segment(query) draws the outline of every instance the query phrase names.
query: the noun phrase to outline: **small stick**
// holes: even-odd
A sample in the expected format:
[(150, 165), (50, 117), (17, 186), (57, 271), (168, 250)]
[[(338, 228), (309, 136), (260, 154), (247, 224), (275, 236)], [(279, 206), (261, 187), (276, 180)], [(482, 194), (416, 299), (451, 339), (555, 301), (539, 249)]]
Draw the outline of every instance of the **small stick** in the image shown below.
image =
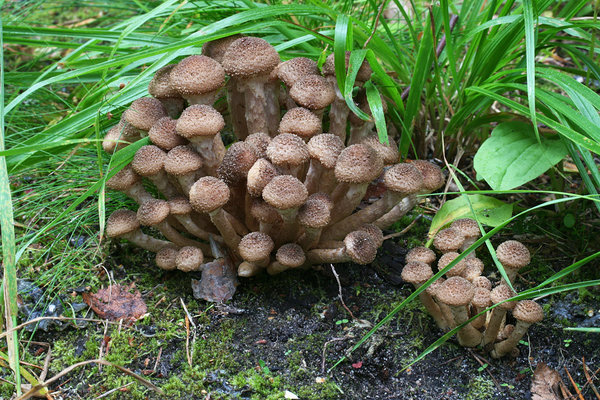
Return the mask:
[[(192, 354), (196, 339), (196, 325), (193, 320), (182, 298), (179, 299), (186, 315), (186, 354), (189, 366), (192, 366), (193, 354)], [(190, 352), (190, 346), (189, 348), (190, 343), (189, 339), (190, 335), (190, 323), (193, 327), (192, 340), (192, 352)]]
[(157, 372), (156, 371), (161, 358), (162, 352), (162, 347), (160, 347), (158, 353), (156, 361), (153, 368), (153, 373)]
[(351, 310), (348, 308), (343, 299), (341, 282), (333, 264), (330, 264), (331, 269), (338, 284), (338, 299), (339, 297), (341, 303), (345, 310), (349, 313), (350, 317), (354, 320), (356, 319), (353, 314)]
[(502, 391), (502, 388), (499, 383), (488, 368), (486, 367), (490, 366), (490, 362), (484, 358), (479, 356), (476, 354), (470, 349), (468, 349), (469, 353), (473, 356), (483, 369), (487, 372), (490, 377), (494, 382), (496, 386), (499, 391)]
[(97, 400), (105, 397), (108, 396), (113, 393), (129, 386), (135, 382), (130, 382), (118, 388), (114, 388), (100, 395), (93, 400)]
[(598, 399), (600, 400), (600, 394), (597, 389), (593, 382), (593, 380), (590, 375), (589, 372), (588, 368), (585, 362), (585, 358), (583, 356), (582, 359), (584, 374), (587, 380), (586, 385), (589, 384), (597, 398)]
[(383, 241), (390, 239), (401, 236), (408, 232), (416, 223), (423, 215), (419, 214), (407, 227), (402, 230), (402, 231), (387, 235), (383, 237)]
[(325, 373), (326, 355), (326, 349), (329, 344), (339, 341), (344, 341), (350, 338), (348, 337), (342, 337), (340, 338), (334, 338), (324, 343), (322, 353), (322, 357), (321, 374)]
[(564, 367), (566, 373), (568, 377), (578, 396), (580, 400), (585, 400), (582, 395), (581, 391), (579, 390), (578, 386), (573, 379), (571, 375), (566, 367)]

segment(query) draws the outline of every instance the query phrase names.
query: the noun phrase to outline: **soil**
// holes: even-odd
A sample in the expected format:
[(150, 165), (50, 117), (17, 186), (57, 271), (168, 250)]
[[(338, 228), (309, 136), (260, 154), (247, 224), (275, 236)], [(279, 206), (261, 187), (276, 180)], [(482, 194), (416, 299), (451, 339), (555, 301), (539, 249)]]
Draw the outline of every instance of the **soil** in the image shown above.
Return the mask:
[[(592, 373), (600, 368), (600, 334), (564, 330), (565, 326), (600, 326), (600, 303), (596, 290), (581, 290), (539, 299), (547, 315), (543, 322), (532, 326), (521, 344), (518, 356), (495, 360), (475, 349), (461, 348), (453, 337), (414, 365), (415, 358), (443, 335), (416, 300), (402, 309), (360, 347), (334, 368), (334, 364), (369, 331), (368, 321), (372, 324), (381, 320), (412, 292), (412, 287), (399, 279), (407, 248), (416, 245), (424, 235), (427, 221), (421, 221), (405, 236), (386, 241), (374, 265), (337, 264), (335, 269), (339, 275), (343, 299), (352, 316), (338, 298), (339, 286), (330, 269), (287, 272), (274, 277), (264, 275), (242, 281), (233, 299), (223, 306), (193, 299), (189, 274), (158, 271), (147, 254), (124, 243), (111, 245), (111, 256), (105, 266), (117, 283), (136, 282), (148, 307), (149, 315), (130, 327), (114, 324), (88, 323), (82, 330), (70, 325), (62, 330), (37, 331), (32, 340), (51, 343), (53, 357), (48, 377), (73, 363), (96, 358), (101, 354), (106, 359), (143, 376), (165, 392), (159, 395), (131, 377), (111, 367), (88, 365), (69, 373), (52, 386), (54, 399), (95, 398), (104, 394), (110, 399), (276, 399), (289, 398), (318, 399), (529, 399), (533, 370), (542, 361), (560, 373), (567, 387), (574, 392), (566, 371), (579, 386), (585, 399), (594, 399), (594, 393), (584, 374), (583, 361)], [(517, 288), (522, 290), (559, 267), (547, 264), (542, 248), (534, 257), (532, 267), (517, 281)], [(26, 346), (24, 358), (42, 366), (46, 347), (32, 343)], [(182, 301), (192, 316), (188, 333)], [(582, 269), (581, 274), (597, 274), (591, 265)], [(81, 296), (73, 291), (70, 299), (76, 304)], [(486, 275), (493, 274), (493, 268), (486, 268)]]

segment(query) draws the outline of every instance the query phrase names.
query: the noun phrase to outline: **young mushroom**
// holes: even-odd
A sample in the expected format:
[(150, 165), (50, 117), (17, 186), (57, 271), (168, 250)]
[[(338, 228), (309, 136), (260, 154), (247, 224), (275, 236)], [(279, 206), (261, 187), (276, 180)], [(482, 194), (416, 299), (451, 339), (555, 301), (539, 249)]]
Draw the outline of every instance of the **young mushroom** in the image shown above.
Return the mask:
[(238, 276), (249, 277), (254, 275), (264, 268), (268, 266), (270, 259), (270, 254), (274, 248), (274, 243), (270, 236), (261, 232), (252, 232), (242, 237), (242, 238), (238, 246), (239, 254), (245, 260), (238, 266)]
[(509, 240), (500, 244), (496, 250), (496, 254), (500, 262), (505, 269), (505, 271), (511, 283), (513, 283), (519, 270), (523, 267), (528, 265), (530, 261), (530, 251), (521, 243), (514, 240)]
[(492, 303), (498, 305), (491, 311), (491, 315), (481, 343), (484, 348), (487, 348), (491, 346), (495, 340), (505, 317), (507, 311), (511, 310), (515, 307), (516, 301), (507, 301), (512, 297), (516, 295), (506, 284), (500, 284), (491, 290), (490, 297)]
[(492, 357), (499, 358), (512, 351), (517, 345), (526, 332), (529, 326), (542, 320), (544, 316), (542, 307), (534, 301), (530, 300), (523, 300), (518, 302), (514, 308), (512, 313), (517, 321), (513, 331), (507, 339), (495, 344), (494, 348), (491, 353)]
[(120, 209), (113, 212), (109, 217), (106, 223), (106, 232), (108, 237), (113, 238), (124, 238), (144, 249), (154, 252), (158, 252), (162, 249), (168, 246), (173, 246), (170, 242), (154, 238), (145, 234), (141, 231), (140, 226), (136, 213), (127, 209)]
[(307, 259), (303, 249), (297, 243), (288, 243), (281, 246), (276, 253), (276, 260), (267, 267), (267, 272), (271, 275), (275, 275), (291, 268), (297, 268), (303, 265)]
[(148, 93), (160, 101), (163, 105), (169, 117), (174, 118), (178, 118), (185, 105), (185, 100), (180, 95), (176, 88), (171, 85), (170, 74), (176, 64), (171, 64), (158, 69), (148, 86)]
[[(416, 261), (409, 261), (402, 270), (401, 276), (404, 281), (412, 284), (417, 289), (433, 276), (433, 273), (430, 266), (424, 262)], [(440, 329), (444, 330), (448, 328), (448, 324), (438, 305), (428, 293), (425, 290), (419, 293), (419, 298)]]
[(209, 57), (201, 55), (191, 55), (180, 61), (170, 72), (170, 81), (171, 85), (181, 96), (187, 100), (190, 105), (197, 104), (201, 104), (212, 105), (215, 101), (217, 93), (225, 84), (225, 72), (220, 63)]
[[(469, 318), (467, 308), (474, 295), (474, 287), (470, 282), (461, 277), (455, 276), (448, 279), (443, 283), (439, 287), (436, 294), (438, 300), (443, 303), (449, 306), (452, 312), (456, 325), (464, 324)], [(470, 324), (467, 324), (457, 332), (458, 340), (461, 345), (467, 347), (474, 347), (480, 344), (482, 336), (483, 335)]]

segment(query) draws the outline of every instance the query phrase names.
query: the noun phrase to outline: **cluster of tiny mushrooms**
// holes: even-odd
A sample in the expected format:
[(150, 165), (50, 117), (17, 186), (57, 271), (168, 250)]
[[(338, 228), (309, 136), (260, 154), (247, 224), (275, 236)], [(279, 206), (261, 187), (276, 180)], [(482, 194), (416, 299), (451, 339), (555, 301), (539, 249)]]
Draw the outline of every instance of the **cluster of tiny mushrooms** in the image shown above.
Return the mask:
[[(203, 44), (202, 55), (193, 55), (158, 70), (147, 88), (151, 97), (139, 98), (124, 112), (120, 121), (108, 131), (103, 142), (103, 149), (111, 154), (147, 136), (152, 144), (139, 147), (131, 162), (107, 181), (107, 188), (123, 192), (138, 203), (138, 210), (120, 209), (111, 214), (105, 227), (110, 238), (124, 238), (154, 253), (157, 266), (165, 270), (200, 271), (208, 260), (220, 257), (218, 248), (225, 248), (237, 267), (237, 276), (249, 277), (264, 271), (273, 275), (289, 269), (352, 261), (359, 264), (371, 264), (383, 240), (382, 229), (389, 227), (417, 204), (417, 196), (432, 192), (444, 185), (444, 177), (438, 166), (425, 160), (399, 162), (398, 148), (391, 137), (386, 145), (379, 140), (372, 121), (364, 121), (351, 112), (337, 85), (333, 53), (327, 58), (321, 71), (312, 59), (298, 57), (282, 62), (275, 48), (261, 38), (232, 36)], [(463, 322), (468, 314), (457, 310), (475, 302), (479, 295), (458, 305), (454, 300), (442, 301), (439, 293), (436, 302), (424, 291), (421, 298), (440, 327), (447, 328)], [(459, 342), (469, 346), (489, 342), (493, 327), (497, 331), (509, 302), (494, 310), (485, 335), (478, 333), (475, 322), (459, 331)], [(372, 70), (365, 60), (357, 74), (355, 103), (364, 112), (371, 113), (362, 85), (371, 78)], [(386, 193), (374, 201), (361, 205), (369, 186), (376, 181), (382, 182)], [(417, 265), (430, 271), (431, 259), (415, 259), (403, 270), (406, 276)], [(429, 279), (423, 271), (404, 279), (418, 285)], [(156, 228), (164, 240), (142, 232), (141, 226)], [(142, 178), (154, 184), (156, 196), (146, 190)], [(452, 277), (439, 287), (450, 287), (457, 279), (472, 284), (462, 278)], [(223, 143), (231, 131), (234, 138), (228, 147)], [(502, 285), (492, 291), (492, 298), (507, 287)], [(519, 332), (523, 323), (519, 321), (511, 338)], [(450, 307), (455, 316), (440, 313)], [(515, 307), (514, 314), (529, 303)], [(462, 292), (479, 293), (473, 288)]]
[[(518, 353), (516, 346), (527, 331), (529, 326), (544, 319), (541, 305), (532, 300), (511, 301), (516, 294), (503, 278), (494, 288), (490, 279), (482, 275), (485, 264), (477, 257), (474, 249), (458, 262), (445, 273), (446, 279), (440, 277), (419, 294), (419, 298), (440, 329), (447, 330), (453, 329), (474, 317), (472, 321), (464, 325), (457, 333), (459, 344), (466, 347), (480, 346), (496, 359), (513, 352)], [(415, 247), (406, 254), (406, 264), (402, 272), (402, 279), (418, 288), (434, 276), (431, 265), (436, 262), (440, 271), (445, 268), (476, 241), (480, 235), (480, 228), (475, 220), (466, 218), (455, 220), (448, 228), (440, 230), (436, 235), (433, 242), (434, 247), (442, 253), (438, 260), (435, 251), (425, 247)], [(530, 261), (530, 253), (526, 246), (515, 240), (509, 240), (500, 244), (496, 250), (497, 259), (502, 265), (511, 284), (514, 283), (518, 270), (528, 265)], [(505, 323), (508, 311), (511, 311), (516, 324)], [(490, 311), (486, 311), (491, 305), (497, 305)]]

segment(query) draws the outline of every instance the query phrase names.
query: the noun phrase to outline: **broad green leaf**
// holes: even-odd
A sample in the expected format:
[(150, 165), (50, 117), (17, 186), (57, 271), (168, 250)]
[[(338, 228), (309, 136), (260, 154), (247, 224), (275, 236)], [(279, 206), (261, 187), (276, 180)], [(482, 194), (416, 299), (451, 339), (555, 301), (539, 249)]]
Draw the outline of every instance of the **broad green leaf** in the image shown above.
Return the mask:
[(474, 167), (478, 174), (495, 190), (506, 190), (514, 188), (533, 180), (564, 158), (567, 150), (561, 140), (542, 138), (538, 144), (532, 126), (519, 120), (500, 124), (492, 132), (491, 137), (484, 142), (474, 157)]
[[(431, 223), (429, 234), (429, 238), (433, 237), (437, 231), (456, 219), (467, 218), (474, 218), (471, 206), (476, 214), (477, 219), (483, 224), (494, 227), (501, 224), (512, 216), (513, 206), (490, 196), (480, 195), (465, 195), (445, 202), (436, 214)], [(465, 196), (469, 196), (470, 206)]]

